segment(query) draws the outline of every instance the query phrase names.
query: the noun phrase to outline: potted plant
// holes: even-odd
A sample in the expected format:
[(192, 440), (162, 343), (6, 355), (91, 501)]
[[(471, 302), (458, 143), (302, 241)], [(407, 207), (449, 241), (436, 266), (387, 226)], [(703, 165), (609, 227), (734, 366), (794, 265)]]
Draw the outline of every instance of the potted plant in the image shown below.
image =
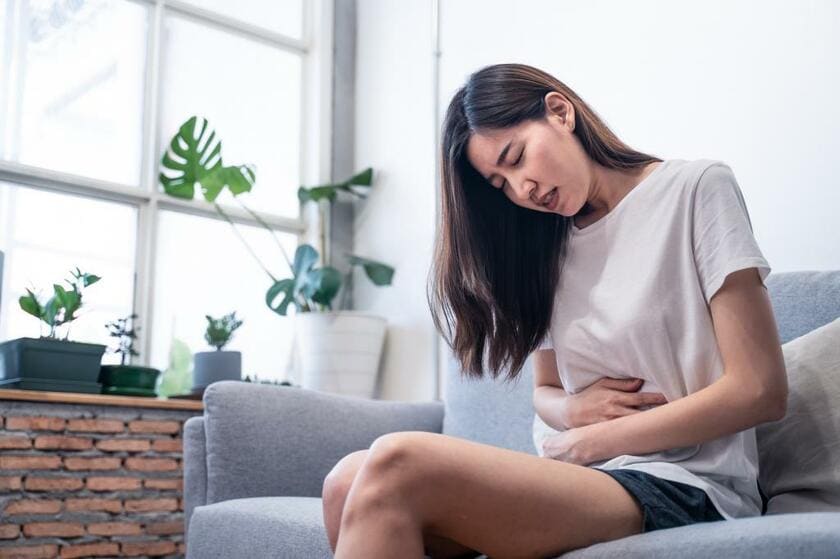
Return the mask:
[(241, 380), (241, 351), (222, 351), (223, 347), (229, 343), (234, 331), (242, 325), (242, 320), (236, 319), (235, 311), (218, 319), (205, 315), (208, 323), (205, 333), (205, 339), (208, 344), (215, 347), (215, 351), (196, 352), (194, 356), (193, 387), (193, 392), (202, 391), (211, 383), (222, 380)]
[(106, 350), (121, 355), (121, 365), (102, 365), (100, 369), (99, 381), (102, 385), (102, 394), (113, 394), (154, 397), (156, 394), (155, 387), (161, 371), (155, 368), (129, 364), (131, 357), (140, 355), (133, 347), (137, 336), (136, 332), (141, 328), (133, 326), (138, 314), (132, 314), (106, 324), (110, 336), (118, 338), (118, 347)]
[(188, 345), (182, 340), (172, 337), (169, 354), (168, 366), (161, 376), (157, 391), (159, 396), (170, 397), (187, 397), (193, 395), (190, 391), (193, 383), (191, 366), (192, 364), (192, 353)]
[(298, 387), (299, 386), (286, 379), (282, 380), (277, 380), (259, 379), (258, 375), (254, 374), (254, 379), (251, 379), (249, 375), (246, 375), (243, 381), (252, 383), (261, 384), (270, 384), (279, 386)]
[[(205, 119), (193, 116), (184, 123), (171, 141), (161, 160), (162, 169), (159, 179), (164, 191), (173, 196), (192, 199), (199, 184), (206, 201), (213, 203), (216, 210), (236, 230), (234, 222), (214, 200), (226, 186), (239, 204), (272, 235), (280, 249), (292, 276), (278, 279), (263, 264), (240, 234), (240, 238), (272, 281), (264, 296), (267, 306), (279, 315), (286, 316), (290, 305), (298, 312), (293, 316), (295, 337), (293, 345), (293, 358), (302, 387), (368, 397), (373, 397), (387, 322), (384, 317), (356, 311), (343, 310), (348, 289), (337, 312), (331, 303), (342, 286), (342, 275), (331, 266), (316, 267), (320, 254), (308, 243), (298, 246), (292, 263), (273, 229), (256, 213), (240, 201), (237, 195), (250, 191), (257, 179), (252, 165), (225, 166), (222, 161), (221, 142)], [(298, 199), (303, 203), (335, 200), (340, 191), (365, 198), (365, 190), (371, 186), (373, 170), (368, 168), (344, 181), (311, 187), (299, 187)], [(377, 286), (390, 285), (395, 270), (386, 264), (348, 253), (346, 257), (350, 267), (345, 279), (351, 280), (354, 267), (361, 266), (368, 278)]]
[[(97, 381), (102, 357), (106, 345), (69, 341), (69, 324), (78, 317), (76, 313), (81, 309), (83, 290), (101, 279), (95, 275), (81, 272), (78, 268), (71, 272), (73, 280), (64, 280), (70, 285), (70, 289), (54, 283), (52, 297), (43, 303), (32, 289), (26, 289), (27, 294), (19, 298), (20, 307), (49, 327), (48, 335), (37, 338), (18, 338), (0, 344), (0, 385), (10, 388), (96, 393), (100, 393), (100, 385)], [(58, 334), (61, 328), (68, 330), (62, 339)]]
[[(333, 310), (333, 301), (341, 286), (341, 276), (336, 269), (328, 266), (317, 268), (318, 253), (312, 246), (304, 244), (297, 248), (291, 278), (277, 280), (266, 293), (266, 304), (276, 313), (286, 316), (291, 305), (297, 310), (292, 317), (294, 329), (293, 362), (302, 386), (306, 388), (370, 398), (374, 396), (378, 370), (387, 324), (385, 317), (359, 311)], [(349, 254), (351, 268), (347, 275), (349, 280), (354, 265), (360, 265), (369, 279), (377, 286), (390, 285), (394, 271), (390, 266)]]

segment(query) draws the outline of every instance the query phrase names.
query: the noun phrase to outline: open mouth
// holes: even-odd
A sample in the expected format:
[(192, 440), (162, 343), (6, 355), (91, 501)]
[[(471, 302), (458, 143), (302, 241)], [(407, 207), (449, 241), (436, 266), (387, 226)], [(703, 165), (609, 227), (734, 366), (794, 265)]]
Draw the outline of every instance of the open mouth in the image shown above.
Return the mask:
[(557, 198), (557, 188), (555, 187), (543, 200), (542, 206), (547, 208), (552, 209)]

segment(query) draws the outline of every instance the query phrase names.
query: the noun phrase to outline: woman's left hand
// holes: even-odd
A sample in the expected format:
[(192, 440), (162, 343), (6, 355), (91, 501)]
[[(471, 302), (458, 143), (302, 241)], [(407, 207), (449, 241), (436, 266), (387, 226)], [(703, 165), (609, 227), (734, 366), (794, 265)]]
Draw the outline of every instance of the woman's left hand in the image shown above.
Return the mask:
[(597, 460), (594, 443), (598, 440), (592, 436), (590, 426), (585, 426), (558, 432), (545, 438), (542, 444), (544, 457), (580, 465), (586, 465)]

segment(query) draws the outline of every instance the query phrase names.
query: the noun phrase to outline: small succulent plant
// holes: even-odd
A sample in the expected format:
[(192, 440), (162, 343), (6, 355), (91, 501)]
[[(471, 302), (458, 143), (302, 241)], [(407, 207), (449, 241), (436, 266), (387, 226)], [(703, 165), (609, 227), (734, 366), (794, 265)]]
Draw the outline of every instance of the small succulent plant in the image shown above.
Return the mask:
[(216, 350), (221, 351), (223, 347), (229, 343), (234, 331), (242, 325), (242, 320), (236, 320), (235, 311), (218, 319), (214, 318), (209, 315), (205, 315), (208, 322), (207, 328), (205, 334), (205, 339), (209, 345), (214, 346)]

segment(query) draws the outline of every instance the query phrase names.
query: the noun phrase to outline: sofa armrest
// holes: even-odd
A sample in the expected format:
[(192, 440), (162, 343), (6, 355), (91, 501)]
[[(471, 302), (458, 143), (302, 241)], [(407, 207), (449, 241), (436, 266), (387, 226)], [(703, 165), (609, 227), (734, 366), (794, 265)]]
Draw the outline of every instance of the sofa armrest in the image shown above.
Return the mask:
[(438, 401), (414, 402), (375, 400), (286, 386), (232, 381), (219, 381), (208, 386), (203, 394), (206, 441), (207, 469), (206, 502), (211, 503), (237, 498), (265, 496), (292, 496), (321, 497), (324, 478), (340, 459), (353, 451), (368, 448), (376, 438), (387, 433), (399, 431), (415, 431), (442, 432), (444, 404)]
[(195, 507), (206, 504), (207, 474), (206, 457), (205, 425), (203, 416), (194, 416), (187, 419), (183, 428), (183, 473), (184, 521), (184, 540), (186, 541), (190, 518)]

